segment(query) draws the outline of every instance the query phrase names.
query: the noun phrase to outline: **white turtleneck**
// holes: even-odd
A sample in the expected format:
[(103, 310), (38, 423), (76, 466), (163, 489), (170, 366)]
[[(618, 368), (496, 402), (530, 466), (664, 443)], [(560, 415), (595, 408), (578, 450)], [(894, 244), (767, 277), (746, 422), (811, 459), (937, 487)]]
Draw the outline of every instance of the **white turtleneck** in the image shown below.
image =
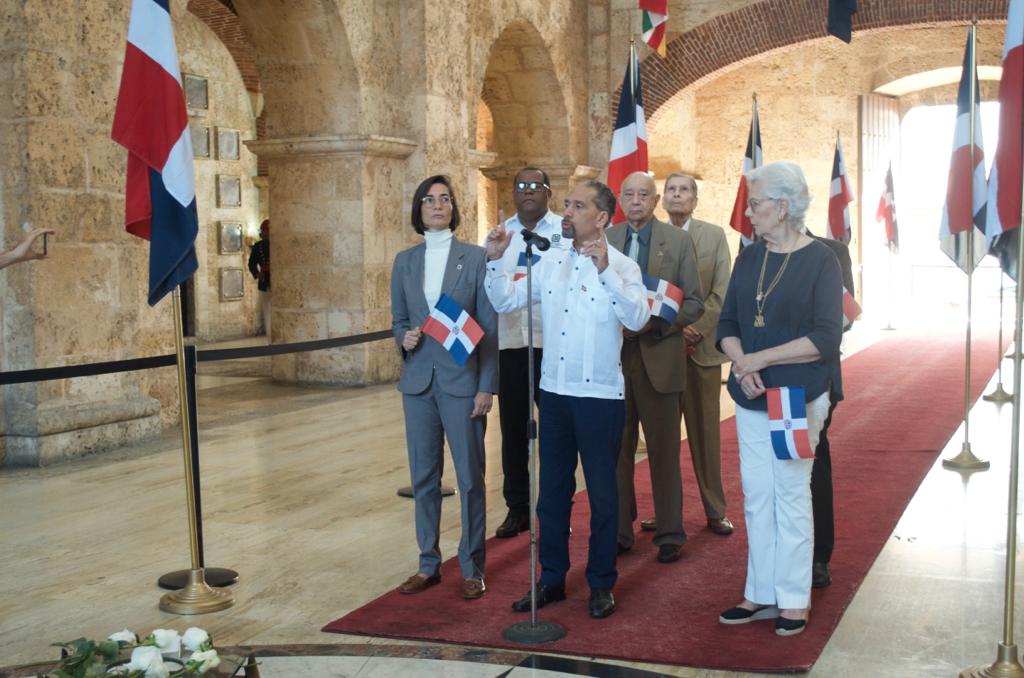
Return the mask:
[(428, 308), (432, 309), (438, 301), (441, 294), (444, 275), (454, 233), (448, 228), (442, 231), (425, 231), (424, 236), (426, 248), (425, 254), (424, 281), (423, 291), (427, 302)]

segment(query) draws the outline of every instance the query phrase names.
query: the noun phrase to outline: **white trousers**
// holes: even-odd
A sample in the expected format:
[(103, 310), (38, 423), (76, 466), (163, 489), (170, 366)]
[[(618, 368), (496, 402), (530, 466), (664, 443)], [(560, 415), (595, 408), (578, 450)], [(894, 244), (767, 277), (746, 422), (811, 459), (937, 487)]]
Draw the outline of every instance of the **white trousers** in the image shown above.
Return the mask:
[[(803, 609), (809, 607), (813, 556), (813, 522), (810, 481), (813, 459), (799, 460), (780, 460), (776, 458), (771, 444), (767, 411), (745, 409), (736, 405), (736, 421), (740, 454), (740, 467), (748, 542), (748, 564), (744, 596), (747, 600), (762, 605), (775, 605), (784, 609)], [(808, 434), (811, 450), (815, 449), (830, 403), (827, 392), (807, 404)]]

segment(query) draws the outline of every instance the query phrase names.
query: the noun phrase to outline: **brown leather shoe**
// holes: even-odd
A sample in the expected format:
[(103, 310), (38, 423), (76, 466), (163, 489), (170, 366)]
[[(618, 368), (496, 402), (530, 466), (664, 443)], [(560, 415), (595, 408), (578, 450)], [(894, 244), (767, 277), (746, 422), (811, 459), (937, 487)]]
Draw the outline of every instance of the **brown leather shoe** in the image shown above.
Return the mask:
[(467, 600), (474, 600), (482, 597), (486, 589), (483, 579), (465, 579), (462, 588), (463, 598)]
[(645, 519), (641, 521), (640, 526), (642, 531), (653, 532), (657, 531), (656, 521), (656, 517), (650, 517), (652, 518)]
[(734, 530), (734, 526), (728, 518), (723, 516), (722, 518), (709, 518), (707, 524), (709, 529), (716, 534), (721, 535), (728, 535), (732, 534)]
[(415, 594), (420, 593), (430, 587), (440, 583), (441, 579), (440, 574), (435, 574), (430, 576), (417, 573), (402, 583), (398, 589), (399, 593), (404, 594)]

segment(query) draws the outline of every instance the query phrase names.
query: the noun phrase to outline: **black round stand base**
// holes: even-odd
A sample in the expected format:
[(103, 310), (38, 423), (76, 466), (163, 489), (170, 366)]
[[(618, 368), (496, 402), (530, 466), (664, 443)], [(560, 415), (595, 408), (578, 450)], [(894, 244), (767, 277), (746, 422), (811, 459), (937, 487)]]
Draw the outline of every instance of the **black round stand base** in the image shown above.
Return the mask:
[[(236, 583), (239, 578), (239, 573), (230, 569), (213, 567), (215, 568), (204, 568), (205, 583), (214, 587), (225, 587)], [(185, 569), (168, 573), (158, 578), (158, 585), (162, 588), (169, 590), (179, 590), (188, 585), (190, 570)]]
[[(413, 491), (411, 486), (404, 486), (399, 488), (397, 492), (398, 496), (409, 498), (413, 498)], [(442, 486), (441, 491), (442, 497), (453, 496), (456, 492), (455, 488), (448, 486)]]
[(557, 641), (566, 635), (566, 629), (557, 623), (538, 621), (535, 626), (528, 621), (513, 624), (505, 628), (502, 634), (503, 638), (509, 641), (526, 644), (542, 644)]

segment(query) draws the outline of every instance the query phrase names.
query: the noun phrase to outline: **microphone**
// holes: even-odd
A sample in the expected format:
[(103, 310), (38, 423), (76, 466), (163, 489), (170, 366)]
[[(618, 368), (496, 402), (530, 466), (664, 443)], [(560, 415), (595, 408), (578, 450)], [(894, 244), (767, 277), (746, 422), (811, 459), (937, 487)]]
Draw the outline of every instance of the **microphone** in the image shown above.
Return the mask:
[(521, 230), (521, 234), (524, 240), (527, 244), (532, 244), (538, 251), (546, 251), (550, 248), (551, 242), (550, 240), (528, 229), (525, 228)]

